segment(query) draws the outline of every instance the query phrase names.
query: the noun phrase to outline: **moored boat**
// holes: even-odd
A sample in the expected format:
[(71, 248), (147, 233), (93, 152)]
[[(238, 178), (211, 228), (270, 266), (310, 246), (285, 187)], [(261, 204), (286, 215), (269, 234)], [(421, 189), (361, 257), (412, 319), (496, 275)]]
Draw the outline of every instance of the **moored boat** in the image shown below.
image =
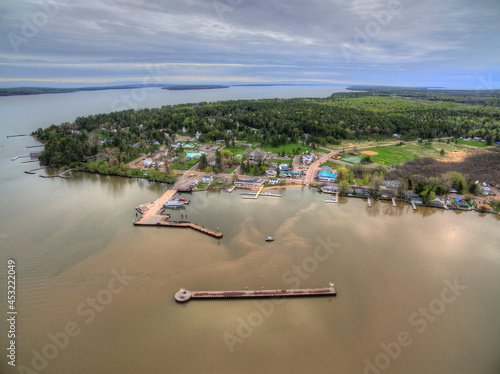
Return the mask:
[(184, 206), (186, 204), (182, 201), (180, 201), (177, 199), (175, 200), (169, 200), (164, 203), (164, 207), (169, 208), (175, 208)]

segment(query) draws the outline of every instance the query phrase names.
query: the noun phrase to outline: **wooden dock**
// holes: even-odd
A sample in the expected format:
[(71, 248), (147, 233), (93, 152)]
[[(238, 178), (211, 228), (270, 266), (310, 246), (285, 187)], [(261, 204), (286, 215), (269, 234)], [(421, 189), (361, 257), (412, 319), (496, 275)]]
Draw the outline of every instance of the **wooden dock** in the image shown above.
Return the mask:
[(218, 231), (214, 231), (190, 222), (184, 221), (168, 221), (170, 215), (160, 218), (156, 223), (141, 223), (140, 220), (134, 223), (134, 225), (151, 226), (162, 226), (171, 227), (186, 228), (190, 228), (203, 233), (219, 239), (223, 237), (222, 233)]
[(68, 179), (72, 178), (70, 176), (66, 176), (66, 174), (77, 169), (69, 169), (61, 173), (53, 175), (39, 175), (39, 177), (46, 178), (50, 178), (59, 177), (64, 179)]
[[(259, 196), (264, 187), (265, 186), (261, 186), (257, 192), (258, 193), (244, 193), (240, 194), (245, 196), (242, 197), (245, 199), (257, 199)], [(250, 196), (247, 196), (248, 195)]]
[(36, 174), (35, 172), (39, 170), (45, 169), (46, 167), (44, 166), (42, 167), (33, 169), (28, 171), (24, 171), (24, 173), (29, 174)]
[(396, 207), (396, 201), (395, 197), (392, 197), (392, 203), (393, 207)]
[(333, 193), (335, 194), (333, 195), (331, 200), (324, 200), (325, 203), (338, 203), (339, 196), (339, 192), (335, 192), (337, 193)]
[(226, 190), (228, 191), (226, 192), (230, 193), (234, 191), (235, 187), (234, 185), (232, 186)]
[(18, 137), (27, 136), (31, 136), (31, 134), (18, 134), (16, 135), (8, 135), (7, 138)]
[(31, 156), (29, 155), (18, 155), (20, 156), (16, 156), (11, 159), (11, 161), (15, 161), (20, 158), (27, 158)]
[(415, 211), (417, 209), (415, 203), (413, 202), (411, 202), (412, 207)]
[(183, 303), (192, 300), (229, 299), (265, 298), (301, 297), (326, 296), (336, 296), (336, 292), (333, 283), (330, 283), (330, 287), (322, 288), (290, 289), (258, 290), (246, 290), (224, 291), (190, 291), (182, 289), (175, 294), (175, 300), (179, 303)]
[(371, 199), (372, 198), (368, 197), (367, 202), (368, 207), (371, 207), (372, 204)]

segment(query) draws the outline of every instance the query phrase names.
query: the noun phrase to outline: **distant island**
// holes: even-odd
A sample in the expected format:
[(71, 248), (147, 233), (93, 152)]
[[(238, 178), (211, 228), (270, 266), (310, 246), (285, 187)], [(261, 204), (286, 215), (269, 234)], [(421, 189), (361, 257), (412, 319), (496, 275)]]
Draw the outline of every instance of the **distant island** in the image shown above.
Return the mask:
[(110, 90), (129, 89), (133, 89), (149, 87), (150, 88), (159, 87), (163, 88), (167, 85), (152, 84), (146, 85), (138, 84), (140, 85), (127, 85), (115, 86), (93, 87), (62, 88), (40, 87), (22, 87), (4, 88), (0, 88), (0, 96), (32, 95), (44, 94), (61, 93), (69, 93), (81, 91), (91, 91)]
[(175, 86), (163, 87), (163, 89), (174, 90), (190, 90), (209, 89), (216, 89), (229, 88), (229, 86), (219, 85), (173, 85)]

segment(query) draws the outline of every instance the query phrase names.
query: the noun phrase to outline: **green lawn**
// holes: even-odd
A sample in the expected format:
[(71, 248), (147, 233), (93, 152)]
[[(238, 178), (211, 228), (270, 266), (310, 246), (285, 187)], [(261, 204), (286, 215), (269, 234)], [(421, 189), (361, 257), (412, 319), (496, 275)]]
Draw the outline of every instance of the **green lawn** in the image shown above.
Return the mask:
[(298, 148), (300, 147), (298, 154), (302, 153), (302, 152), (311, 150), (312, 148), (303, 144), (297, 143), (291, 143), (283, 145), (282, 145), (278, 147), (274, 147), (268, 146), (263, 147), (263, 150), (267, 152), (270, 151), (275, 154), (280, 153), (284, 150), (286, 155), (293, 155), (293, 150)]
[(335, 168), (339, 167), (339, 164), (336, 163), (332, 161), (326, 161), (326, 162), (320, 165), (320, 167), (327, 166), (331, 167), (335, 169)]
[(207, 185), (205, 183), (201, 182), (197, 184), (194, 188), (194, 190), (199, 190), (206, 189), (207, 187)]
[(238, 155), (238, 154), (242, 155), (246, 155), (247, 151), (248, 152), (252, 150), (250, 148), (238, 147), (226, 147), (223, 149), (231, 151), (233, 154), (234, 155)]
[(316, 148), (315, 151), (318, 152), (324, 153), (327, 154), (331, 152), (331, 151), (324, 149), (320, 148)]
[(370, 155), (370, 158), (375, 162), (380, 164), (389, 165), (403, 163), (419, 157), (411, 153), (404, 149), (404, 146), (401, 147), (397, 146), (385, 146), (383, 147), (376, 147), (364, 150), (369, 151), (377, 152), (377, 155)]
[(478, 141), (470, 141), (458, 140), (458, 144), (462, 144), (466, 145), (471, 146), (482, 148), (486, 148), (487, 146), (486, 142)]
[(196, 164), (198, 163), (198, 161), (197, 159), (193, 159), (186, 162), (185, 165), (183, 165), (179, 162), (175, 162), (171, 167), (171, 169), (178, 170), (188, 170)]

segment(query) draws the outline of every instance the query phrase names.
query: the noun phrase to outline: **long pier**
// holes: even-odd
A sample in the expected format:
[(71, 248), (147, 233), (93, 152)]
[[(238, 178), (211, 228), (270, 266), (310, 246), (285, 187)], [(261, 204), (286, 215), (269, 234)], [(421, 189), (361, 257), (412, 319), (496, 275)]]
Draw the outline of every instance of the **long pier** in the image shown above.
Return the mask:
[(393, 207), (396, 207), (396, 201), (395, 197), (392, 197), (392, 203)]
[(371, 207), (372, 204), (371, 199), (372, 198), (368, 197), (367, 202), (367, 206), (370, 207)]
[(16, 135), (8, 135), (7, 138), (18, 137), (27, 136), (31, 136), (31, 134), (18, 134)]
[(332, 296), (336, 296), (336, 292), (333, 283), (330, 283), (330, 287), (322, 288), (290, 289), (258, 290), (217, 291), (190, 291), (182, 289), (175, 294), (175, 300), (179, 303), (183, 303), (192, 300), (223, 299), (236, 299), (259, 298), (271, 298), (294, 297)]

